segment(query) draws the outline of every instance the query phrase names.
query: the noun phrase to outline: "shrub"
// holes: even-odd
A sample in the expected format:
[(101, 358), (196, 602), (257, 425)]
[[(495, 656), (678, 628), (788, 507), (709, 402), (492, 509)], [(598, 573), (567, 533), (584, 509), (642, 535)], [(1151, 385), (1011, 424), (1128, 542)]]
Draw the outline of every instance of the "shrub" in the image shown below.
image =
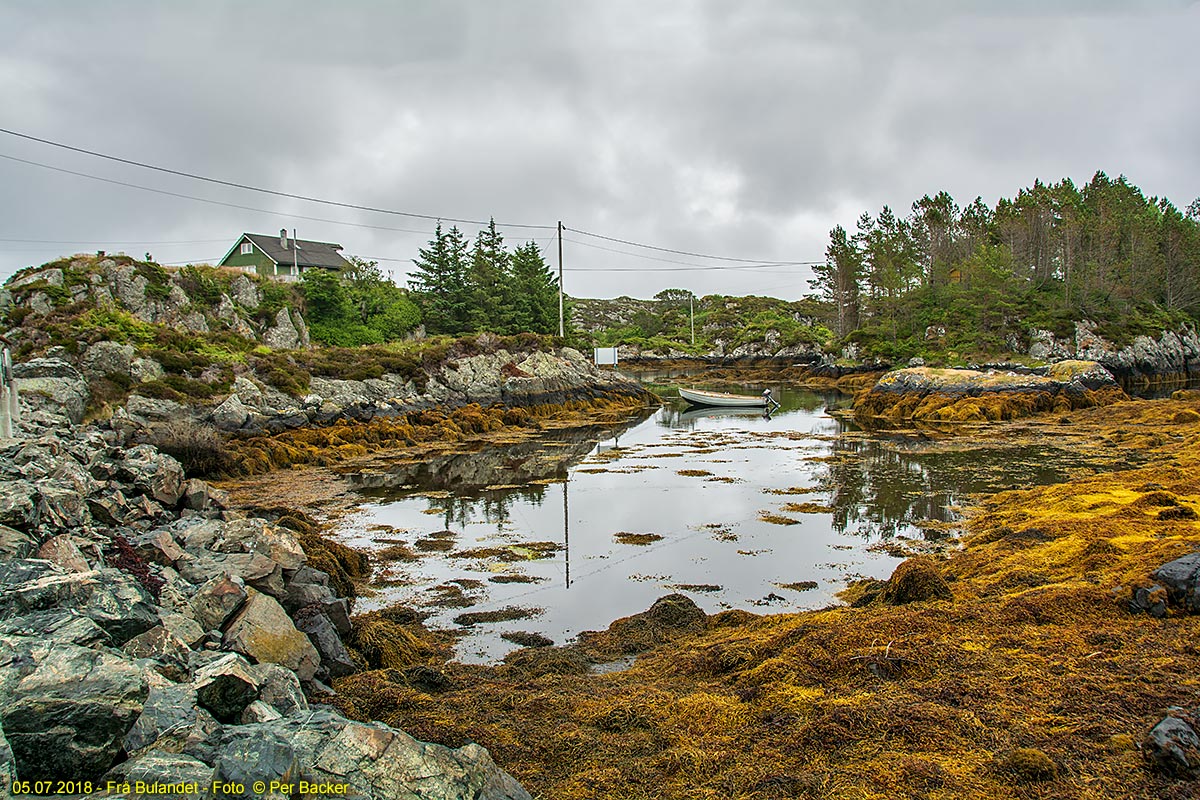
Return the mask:
[(151, 428), (147, 440), (165, 454), (170, 455), (180, 462), (189, 477), (217, 476), (227, 474), (231, 471), (233, 462), (220, 435), (213, 429), (188, 420), (174, 420)]

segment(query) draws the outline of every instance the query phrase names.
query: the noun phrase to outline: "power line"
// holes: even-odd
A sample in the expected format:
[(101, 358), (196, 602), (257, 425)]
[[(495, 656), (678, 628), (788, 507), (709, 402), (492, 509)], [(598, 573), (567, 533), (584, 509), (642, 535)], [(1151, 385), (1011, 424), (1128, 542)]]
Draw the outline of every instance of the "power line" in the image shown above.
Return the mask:
[(267, 214), (286, 219), (298, 219), (359, 228), (426, 235), (430, 232), (425, 231), (342, 221), (282, 212), (243, 205), (154, 188), (59, 167), (0, 153), (1, 158), (58, 172), (107, 183), (173, 197), (192, 200), (219, 206)]
[(708, 259), (733, 262), (748, 263), (791, 265), (798, 262), (769, 261), (754, 259), (737, 258), (692, 252), (660, 247), (585, 231), (574, 228), (570, 228), (564, 225), (564, 229), (583, 235), (614, 242), (657, 251)]
[(100, 240), (96, 239), (56, 240), (25, 239), (9, 238), (0, 238), (0, 242), (48, 244), (95, 244), (112, 245), (133, 244), (170, 245), (216, 243), (227, 242), (229, 239), (189, 240), (167, 241), (137, 240)]
[[(66, 150), (154, 171), (225, 186), (265, 194), (337, 207), (435, 221), (440, 220), (486, 226), (491, 222), (399, 211), (330, 200), (243, 184), (159, 166), (94, 151), (6, 129), (0, 127), (0, 132), (13, 136)], [(555, 226), (495, 222), (496, 227), (510, 227), (552, 230)]]
[(661, 262), (685, 265), (702, 269), (730, 269), (766, 267), (801, 266), (825, 262), (806, 262), (802, 261), (786, 262), (758, 262), (744, 267), (740, 265), (729, 267), (699, 264), (673, 259), (669, 259), (626, 251), (585, 242), (581, 240), (564, 237), (564, 241), (587, 247), (637, 258)]

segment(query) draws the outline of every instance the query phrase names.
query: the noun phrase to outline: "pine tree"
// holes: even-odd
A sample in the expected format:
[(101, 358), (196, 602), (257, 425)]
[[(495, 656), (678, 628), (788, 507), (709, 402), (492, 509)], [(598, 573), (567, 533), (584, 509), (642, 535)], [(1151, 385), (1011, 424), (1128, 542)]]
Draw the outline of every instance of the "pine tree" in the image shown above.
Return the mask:
[(501, 333), (513, 332), (514, 325), (512, 301), (513, 297), (510, 256), (504, 248), (502, 235), (498, 231), (492, 218), (487, 228), (478, 232), (471, 256), (468, 278), (470, 302), (467, 323), (468, 330)]
[(552, 334), (557, 332), (558, 322), (558, 283), (546, 263), (536, 242), (530, 241), (514, 251), (511, 257), (512, 285), (512, 313), (513, 332), (529, 332)]
[(467, 330), (467, 318), (470, 299), (467, 282), (466, 241), (455, 226), (445, 233), (439, 221), (427, 248), (420, 249), (418, 259), (414, 259), (415, 268), (409, 283), (421, 307), (427, 331), (431, 333), (460, 333)]
[(837, 226), (830, 233), (830, 243), (826, 252), (826, 263), (812, 267), (816, 278), (811, 283), (812, 287), (820, 291), (822, 297), (833, 304), (837, 313), (837, 335), (842, 338), (858, 327), (861, 256), (850, 240), (844, 228)]

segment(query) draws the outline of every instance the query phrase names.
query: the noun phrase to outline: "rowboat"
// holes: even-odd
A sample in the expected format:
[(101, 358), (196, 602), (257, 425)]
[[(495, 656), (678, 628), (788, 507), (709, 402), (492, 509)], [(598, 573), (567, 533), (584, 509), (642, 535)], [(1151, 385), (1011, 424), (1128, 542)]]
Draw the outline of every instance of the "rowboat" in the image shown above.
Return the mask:
[(768, 390), (761, 395), (749, 396), (691, 389), (687, 389), (680, 387), (678, 391), (681, 398), (694, 405), (729, 407), (763, 407), (773, 401)]

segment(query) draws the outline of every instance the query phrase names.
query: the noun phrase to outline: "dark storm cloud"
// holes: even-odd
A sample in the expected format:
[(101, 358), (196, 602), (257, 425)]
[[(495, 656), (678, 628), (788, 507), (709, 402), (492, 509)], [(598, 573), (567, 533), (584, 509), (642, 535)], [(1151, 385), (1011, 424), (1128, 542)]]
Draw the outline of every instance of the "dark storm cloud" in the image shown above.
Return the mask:
[[(978, 194), (991, 203), (1038, 179), (1086, 181), (1096, 169), (1125, 174), (1146, 191), (1186, 204), (1198, 190), (1198, 80), (1189, 60), (1200, 12), (1188, 3), (797, 3), (779, 2), (511, 2), (7, 3), (0, 7), (0, 126), (189, 171), (322, 197), (431, 214), (569, 226), (686, 250), (779, 260), (822, 258), (828, 229), (888, 203), (902, 213), (920, 195), (947, 189), (963, 204)], [(0, 159), (0, 238), (186, 241), (230, 239), (242, 230), (274, 231), (285, 225), (401, 269), (428, 235), (371, 230), (206, 205), (87, 181)], [(362, 224), (429, 231), (429, 222), (338, 210), (197, 184), (0, 137), (0, 153), (253, 207)], [(575, 273), (567, 288), (580, 295), (651, 294), (667, 285), (730, 293), (766, 291), (794, 297), (806, 291), (804, 271), (775, 269), (752, 272)], [(568, 267), (678, 267), (568, 243)], [(125, 247), (168, 260), (220, 256), (225, 243)], [(73, 249), (49, 244), (44, 252), (0, 252), (0, 275)], [(543, 231), (507, 229), (508, 241), (547, 236)], [(0, 251), (36, 246), (0, 242)]]

